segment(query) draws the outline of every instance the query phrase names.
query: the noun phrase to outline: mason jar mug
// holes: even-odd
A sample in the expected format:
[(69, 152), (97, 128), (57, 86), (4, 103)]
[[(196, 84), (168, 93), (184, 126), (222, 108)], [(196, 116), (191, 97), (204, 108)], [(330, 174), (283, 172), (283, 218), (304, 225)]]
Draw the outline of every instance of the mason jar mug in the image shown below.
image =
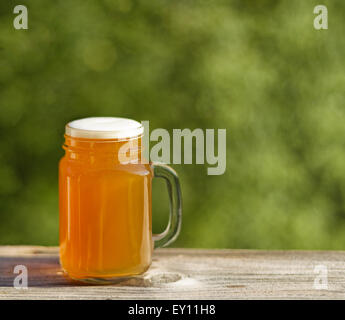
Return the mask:
[[(153, 248), (168, 245), (178, 236), (181, 224), (181, 193), (179, 180), (174, 170), (166, 165), (142, 161), (142, 150), (143, 126), (137, 121), (121, 118), (96, 118), (78, 119), (67, 124), (65, 130), (65, 142), (63, 146), (65, 153), (59, 164), (59, 198), (60, 220), (60, 262), (64, 271), (73, 279), (90, 282), (107, 282), (145, 272), (150, 267)], [(152, 234), (151, 217), (152, 199), (152, 180), (155, 176), (164, 178), (167, 184), (170, 202), (170, 219), (165, 231), (158, 235)]]

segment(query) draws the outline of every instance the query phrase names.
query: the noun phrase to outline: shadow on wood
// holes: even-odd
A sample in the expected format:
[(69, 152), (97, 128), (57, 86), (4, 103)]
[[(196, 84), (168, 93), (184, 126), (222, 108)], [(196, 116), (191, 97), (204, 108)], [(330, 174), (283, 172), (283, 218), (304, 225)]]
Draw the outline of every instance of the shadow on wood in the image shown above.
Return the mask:
[[(21, 256), (6, 255), (6, 250), (2, 250), (0, 258), (0, 287), (13, 287), (13, 283), (18, 274), (14, 272), (14, 268), (18, 265), (24, 265), (28, 270), (28, 287), (44, 287), (75, 286), (91, 286), (97, 284), (92, 284), (75, 281), (69, 278), (63, 271), (60, 265), (57, 250), (52, 251), (51, 248), (43, 248), (31, 247), (31, 251), (26, 247), (18, 247), (17, 253)], [(157, 267), (152, 266), (147, 272), (141, 275), (132, 277), (122, 277), (115, 281), (112, 281), (111, 285), (120, 286), (151, 287), (178, 281), (182, 279), (183, 275), (177, 272), (160, 271)], [(20, 249), (24, 248), (24, 252)]]

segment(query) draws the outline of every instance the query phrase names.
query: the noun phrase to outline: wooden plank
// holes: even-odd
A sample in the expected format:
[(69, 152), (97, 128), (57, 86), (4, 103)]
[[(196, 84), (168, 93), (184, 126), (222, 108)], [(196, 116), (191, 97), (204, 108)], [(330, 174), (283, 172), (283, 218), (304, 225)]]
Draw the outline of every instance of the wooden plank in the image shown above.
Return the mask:
[[(185, 249), (160, 249), (155, 252), (151, 268), (143, 275), (121, 281), (113, 285), (100, 286), (80, 284), (66, 278), (59, 267), (58, 248), (19, 246), (0, 246), (0, 299), (263, 299), (345, 299), (345, 252), (327, 251), (269, 251), (247, 250), (207, 250)], [(13, 271), (14, 267), (19, 264), (27, 266), (29, 275), (29, 289), (21, 290), (13, 288), (13, 281), (16, 275)], [(313, 287), (316, 274), (313, 269), (318, 265), (324, 265), (328, 271), (328, 290), (318, 290)]]

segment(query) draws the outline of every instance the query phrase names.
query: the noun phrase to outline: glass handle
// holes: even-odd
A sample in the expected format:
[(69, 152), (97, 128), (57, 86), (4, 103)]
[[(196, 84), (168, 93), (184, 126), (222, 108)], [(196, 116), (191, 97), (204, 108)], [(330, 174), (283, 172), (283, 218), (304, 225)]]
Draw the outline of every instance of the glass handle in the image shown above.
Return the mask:
[(167, 184), (169, 198), (170, 204), (170, 214), (168, 226), (166, 227), (165, 231), (159, 234), (153, 234), (154, 246), (155, 248), (162, 247), (166, 246), (172, 243), (177, 237), (180, 231), (182, 219), (182, 198), (180, 185), (178, 177), (176, 172), (170, 167), (166, 165), (158, 163), (152, 163), (151, 166), (153, 170), (154, 177), (164, 178)]

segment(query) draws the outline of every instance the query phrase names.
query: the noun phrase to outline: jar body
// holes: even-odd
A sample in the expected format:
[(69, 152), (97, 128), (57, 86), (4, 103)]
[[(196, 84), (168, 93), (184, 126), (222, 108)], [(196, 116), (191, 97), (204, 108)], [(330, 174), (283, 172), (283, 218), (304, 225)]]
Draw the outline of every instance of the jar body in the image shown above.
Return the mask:
[(137, 163), (122, 164), (117, 161), (117, 153), (119, 142), (103, 144), (93, 141), (66, 137), (66, 141), (70, 139), (65, 156), (61, 159), (59, 167), (60, 245), (60, 261), (63, 268), (73, 279), (103, 279), (128, 276), (143, 273), (150, 265), (153, 248), (151, 220), (151, 196), (152, 174), (150, 165)]

